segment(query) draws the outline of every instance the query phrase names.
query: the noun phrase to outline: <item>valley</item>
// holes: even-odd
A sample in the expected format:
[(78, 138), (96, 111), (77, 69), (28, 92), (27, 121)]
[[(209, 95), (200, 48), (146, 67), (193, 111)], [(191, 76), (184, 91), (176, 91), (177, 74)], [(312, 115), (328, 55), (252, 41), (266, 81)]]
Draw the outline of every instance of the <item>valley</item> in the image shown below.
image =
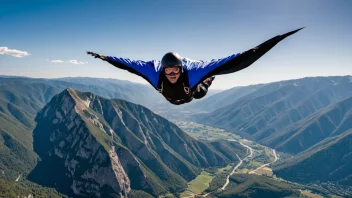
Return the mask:
[[(215, 169), (208, 170), (206, 169), (195, 179), (188, 183), (188, 189), (178, 195), (178, 197), (186, 198), (201, 197), (208, 197), (226, 190), (231, 182), (231, 176), (238, 174), (252, 174), (265, 177), (273, 181), (290, 185), (297, 189), (302, 197), (316, 198), (317, 197), (323, 197), (327, 195), (322, 188), (312, 185), (313, 186), (308, 186), (293, 182), (288, 181), (277, 177), (273, 174), (273, 170), (271, 169), (271, 165), (280, 160), (280, 157), (275, 150), (243, 138), (235, 134), (229, 133), (224, 130), (191, 122), (181, 121), (174, 121), (179, 127), (191, 136), (200, 140), (207, 140), (211, 141), (220, 139), (239, 142), (243, 147), (247, 149), (247, 155), (242, 159), (237, 155), (239, 162), (229, 164), (225, 167), (219, 167)], [(329, 197), (340, 197), (335, 195), (330, 194)], [(218, 185), (211, 186), (212, 182)], [(315, 193), (319, 191), (322, 193)]]

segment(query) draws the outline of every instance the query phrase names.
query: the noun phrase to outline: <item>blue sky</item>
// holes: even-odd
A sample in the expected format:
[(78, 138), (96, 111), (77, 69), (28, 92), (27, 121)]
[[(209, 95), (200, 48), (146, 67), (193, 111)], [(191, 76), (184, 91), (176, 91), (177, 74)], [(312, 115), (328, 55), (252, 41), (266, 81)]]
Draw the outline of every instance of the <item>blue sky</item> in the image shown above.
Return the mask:
[(143, 79), (85, 54), (87, 50), (107, 55), (143, 60), (160, 60), (163, 55), (171, 50), (177, 52), (182, 56), (197, 60), (206, 60), (224, 57), (247, 50), (277, 35), (305, 26), (306, 28), (281, 42), (249, 68), (232, 74), (217, 76), (212, 89), (225, 89), (237, 86), (312, 76), (352, 75), (352, 27), (350, 19), (352, 18), (352, 1), (346, 0), (288, 0), (250, 1), (228, 0), (181, 0), (177, 1), (153, 0), (134, 1), (130, 0), (107, 0), (101, 1), (85, 0), (67, 1), (69, 0), (18, 1), (2, 0), (0, 8), (0, 75), (14, 75), (51, 78), (73, 76), (85, 76), (123, 79), (143, 83), (147, 83)]

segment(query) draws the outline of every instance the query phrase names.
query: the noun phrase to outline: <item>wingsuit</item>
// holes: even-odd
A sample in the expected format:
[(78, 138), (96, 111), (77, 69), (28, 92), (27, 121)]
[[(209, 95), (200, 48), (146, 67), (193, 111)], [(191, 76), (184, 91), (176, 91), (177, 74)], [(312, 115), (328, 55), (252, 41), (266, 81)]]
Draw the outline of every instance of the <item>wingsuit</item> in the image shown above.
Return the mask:
[[(201, 60), (197, 61), (186, 58), (181, 58), (177, 53), (171, 52), (165, 54), (161, 61), (155, 60), (148, 61), (136, 60), (112, 56), (106, 56), (91, 52), (86, 52), (91, 55), (108, 62), (118, 68), (126, 70), (143, 78), (147, 81), (167, 99), (172, 104), (178, 105), (190, 102), (193, 98), (198, 99), (204, 97), (216, 75), (219, 75), (233, 73), (248, 67), (262, 56), (278, 43), (287, 37), (304, 28), (301, 28), (282, 35), (279, 35), (272, 38), (252, 49), (223, 58), (206, 61)], [(168, 79), (165, 70), (170, 67), (180, 67), (180, 75), (175, 83), (171, 83)]]

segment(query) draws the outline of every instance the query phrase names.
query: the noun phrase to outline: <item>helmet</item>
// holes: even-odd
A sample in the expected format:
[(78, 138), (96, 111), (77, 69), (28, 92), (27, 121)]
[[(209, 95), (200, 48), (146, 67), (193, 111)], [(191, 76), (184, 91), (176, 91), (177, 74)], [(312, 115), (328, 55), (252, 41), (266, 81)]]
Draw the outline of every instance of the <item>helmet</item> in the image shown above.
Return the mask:
[(173, 52), (168, 52), (170, 53), (165, 54), (162, 59), (161, 62), (161, 66), (163, 69), (167, 67), (173, 67), (178, 66), (182, 68), (182, 72), (183, 72), (183, 68), (182, 59), (177, 53)]

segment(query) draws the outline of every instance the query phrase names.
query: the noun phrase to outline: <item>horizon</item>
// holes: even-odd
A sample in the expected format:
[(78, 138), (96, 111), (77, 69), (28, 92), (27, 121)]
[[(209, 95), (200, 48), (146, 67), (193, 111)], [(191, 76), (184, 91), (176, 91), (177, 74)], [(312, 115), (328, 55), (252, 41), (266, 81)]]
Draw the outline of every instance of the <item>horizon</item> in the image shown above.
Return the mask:
[(160, 60), (163, 55), (170, 51), (178, 52), (181, 56), (196, 60), (209, 60), (215, 58), (221, 58), (250, 49), (275, 36), (305, 26), (306, 28), (280, 42), (261, 58), (246, 69), (231, 74), (217, 75), (210, 89), (225, 90), (235, 87), (275, 82), (291, 79), (298, 79), (307, 77), (352, 75), (351, 62), (352, 26), (349, 25), (352, 14), (348, 8), (352, 6), (352, 1), (288, 1), (282, 2), (273, 0), (265, 2), (258, 1), (252, 2), (197, 0), (190, 2), (183, 0), (178, 2), (148, 1), (139, 2), (123, 1), (89, 2), (80, 0), (73, 2), (65, 0), (59, 2), (53, 1), (35, 0), (30, 3), (22, 0), (4, 4), (0, 9), (0, 20), (3, 28), (0, 34), (0, 75), (23, 76), (37, 78), (85, 77), (118, 79), (143, 84), (149, 84), (144, 79), (128, 72), (117, 68), (105, 62), (86, 55), (87, 50), (107, 55), (140, 60)]
[[(23, 78), (40, 79), (59, 80), (63, 78), (84, 78), (101, 79), (114, 80), (127, 81), (127, 82), (139, 84), (149, 86), (150, 88), (154, 88), (152, 86), (147, 83), (141, 83), (128, 80), (119, 79), (115, 78), (108, 78), (98, 77), (78, 76), (71, 76), (55, 78), (41, 78), (25, 76), (24, 76), (4, 75), (0, 74), (0, 77), (11, 78), (11, 77), (16, 78)], [(237, 86), (232, 87), (225, 89), (217, 89), (210, 87), (209, 91), (224, 91), (239, 87), (244, 87), (257, 85), (266, 84), (276, 83), (281, 82), (288, 81), (299, 80), (307, 78), (320, 78), (339, 77), (351, 77), (352, 79), (352, 75), (334, 75), (332, 76), (308, 76), (299, 78), (287, 79), (282, 80), (274, 81), (269, 82), (252, 84)]]

